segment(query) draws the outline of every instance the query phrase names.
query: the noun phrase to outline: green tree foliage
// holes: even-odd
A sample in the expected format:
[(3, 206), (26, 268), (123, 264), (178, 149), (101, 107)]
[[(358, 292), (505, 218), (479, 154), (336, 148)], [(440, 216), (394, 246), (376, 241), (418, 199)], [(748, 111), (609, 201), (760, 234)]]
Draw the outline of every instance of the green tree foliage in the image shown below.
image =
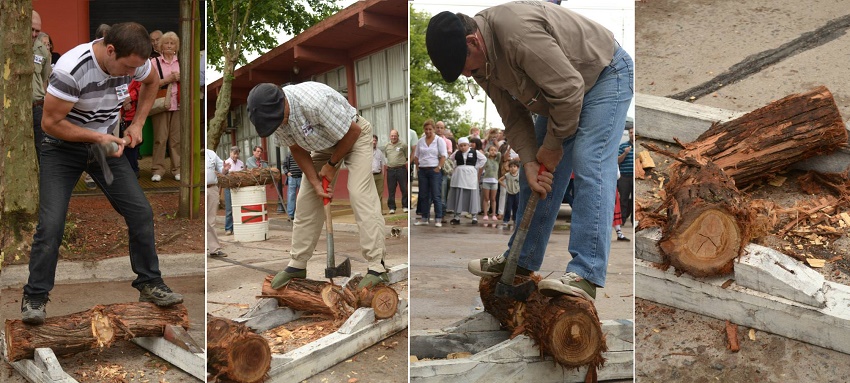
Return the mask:
[(231, 85), (236, 64), (246, 64), (245, 52), (265, 52), (281, 44), (277, 39), (278, 32), (282, 31), (295, 36), (315, 24), (339, 11), (336, 0), (292, 0), (288, 1), (270, 0), (209, 0), (207, 27), (208, 49), (207, 56), (209, 64), (223, 73), (223, 83), (217, 99), (215, 114), (208, 127), (207, 147), (214, 149), (218, 144), (230, 105)]
[(466, 79), (462, 77), (453, 83), (446, 83), (432, 63), (428, 55), (425, 43), (425, 36), (428, 23), (431, 17), (429, 13), (416, 11), (411, 6), (410, 11), (410, 116), (411, 128), (421, 135), (423, 123), (428, 119), (442, 120), (456, 133), (462, 122), (466, 122), (468, 132), (469, 117), (460, 115), (458, 108), (466, 102)]

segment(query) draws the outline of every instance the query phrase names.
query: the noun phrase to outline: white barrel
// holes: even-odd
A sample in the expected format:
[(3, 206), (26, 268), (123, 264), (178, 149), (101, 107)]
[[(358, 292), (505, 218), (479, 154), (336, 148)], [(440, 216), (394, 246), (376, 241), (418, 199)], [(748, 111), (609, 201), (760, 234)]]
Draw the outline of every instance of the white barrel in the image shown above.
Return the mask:
[(231, 189), (231, 196), (232, 212), (234, 224), (233, 231), (235, 241), (245, 242), (263, 241), (268, 238), (268, 213), (266, 209), (266, 185), (260, 186), (251, 186)]

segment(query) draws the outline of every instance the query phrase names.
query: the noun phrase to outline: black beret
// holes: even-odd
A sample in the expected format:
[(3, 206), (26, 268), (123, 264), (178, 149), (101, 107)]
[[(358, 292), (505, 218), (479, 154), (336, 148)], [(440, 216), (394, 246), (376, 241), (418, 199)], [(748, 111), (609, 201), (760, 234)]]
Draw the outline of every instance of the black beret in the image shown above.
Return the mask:
[(280, 87), (270, 83), (262, 83), (255, 86), (249, 93), (247, 100), (247, 108), (250, 120), (261, 137), (268, 137), (279, 127), (284, 118), (284, 107), (283, 105), (284, 93)]
[(433, 64), (440, 72), (445, 81), (454, 82), (460, 75), (465, 65), (467, 53), (466, 35), (463, 23), (458, 16), (445, 10), (431, 18), (426, 33), (426, 43), (427, 51)]

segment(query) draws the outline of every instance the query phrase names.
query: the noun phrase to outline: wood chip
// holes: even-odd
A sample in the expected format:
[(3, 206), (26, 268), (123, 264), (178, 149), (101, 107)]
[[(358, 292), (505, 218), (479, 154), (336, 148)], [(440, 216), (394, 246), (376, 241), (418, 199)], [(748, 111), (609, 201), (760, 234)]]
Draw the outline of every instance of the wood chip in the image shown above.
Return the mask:
[(733, 279), (728, 279), (728, 280), (724, 282), (721, 286), (721, 288), (725, 289), (729, 287), (734, 281)]
[(787, 179), (787, 177), (783, 176), (777, 176), (779, 175), (771, 177), (768, 181), (768, 185), (769, 184), (773, 186), (778, 187), (782, 186)]
[(850, 214), (847, 213), (847, 212), (843, 212), (838, 216), (840, 216), (843, 222), (848, 226), (850, 226)]
[(472, 354), (469, 352), (458, 352), (454, 353), (451, 353), (447, 355), (447, 359), (461, 359), (470, 357)]
[(821, 268), (825, 266), (826, 260), (813, 258), (806, 258), (806, 261), (811, 267), (816, 268)]
[(727, 338), (727, 347), (730, 351), (734, 352), (738, 352), (740, 349), (737, 337), (737, 325), (730, 322), (731, 321), (726, 321), (726, 325), (725, 327)]
[(755, 341), (756, 340), (755, 333), (755, 329), (750, 329), (748, 333), (748, 336), (751, 341)]
[(419, 361), (418, 357), (414, 355), (410, 355), (409, 360), (410, 363), (418, 362)]

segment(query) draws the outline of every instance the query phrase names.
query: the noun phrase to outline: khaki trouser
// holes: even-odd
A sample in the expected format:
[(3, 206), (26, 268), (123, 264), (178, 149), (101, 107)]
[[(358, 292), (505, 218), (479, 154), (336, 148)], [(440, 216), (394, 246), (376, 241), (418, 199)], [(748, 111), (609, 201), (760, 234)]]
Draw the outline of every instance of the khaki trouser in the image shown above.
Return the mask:
[[(151, 169), (153, 174), (162, 176), (169, 170), (172, 175), (180, 174), (180, 118), (179, 111), (167, 111), (152, 116), (152, 121), (154, 132), (154, 141), (152, 157), (152, 165)], [(169, 168), (165, 161), (166, 143), (171, 162), (171, 167)]]
[(217, 250), (222, 249), (214, 229), (219, 203), (219, 187), (217, 186), (211, 186), (206, 188), (206, 197), (205, 201), (206, 205), (206, 234), (207, 254), (214, 252)]
[(377, 192), (379, 208), (382, 212), (382, 193), (384, 186), (384, 178), (383, 173), (379, 173), (377, 174), (373, 174), (373, 178), (375, 186)]
[[(380, 202), (376, 195), (375, 186), (371, 171), (372, 151), (372, 134), (371, 123), (359, 116), (356, 122), (363, 130), (351, 150), (343, 159), (348, 170), (348, 189), (351, 205), (359, 231), (359, 236), (362, 255), (368, 263), (368, 269), (379, 272), (386, 272), (382, 262), (386, 252), (384, 238), (385, 222), (381, 211)], [(293, 226), (290, 267), (305, 269), (314, 251), (325, 223), (325, 218), (322, 199), (317, 196), (312, 184), (303, 181), (296, 200), (296, 212)], [(318, 173), (331, 156), (335, 147), (311, 153), (314, 167)], [(332, 180), (333, 186), (336, 180)]]

